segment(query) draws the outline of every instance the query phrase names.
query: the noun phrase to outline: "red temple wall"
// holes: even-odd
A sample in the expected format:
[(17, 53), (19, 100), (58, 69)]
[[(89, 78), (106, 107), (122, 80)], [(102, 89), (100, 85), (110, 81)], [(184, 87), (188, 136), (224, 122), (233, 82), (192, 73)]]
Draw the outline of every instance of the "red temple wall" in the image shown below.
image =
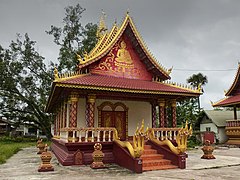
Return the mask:
[[(97, 74), (110, 76), (126, 78), (133, 79), (150, 80), (152, 79), (152, 75), (146, 70), (146, 66), (145, 65), (139, 58), (136, 52), (135, 52), (131, 43), (125, 35), (123, 35), (110, 51), (108, 54), (95, 64), (90, 66), (90, 72), (93, 74)], [(123, 48), (122, 41), (124, 41), (126, 45), (126, 48)]]

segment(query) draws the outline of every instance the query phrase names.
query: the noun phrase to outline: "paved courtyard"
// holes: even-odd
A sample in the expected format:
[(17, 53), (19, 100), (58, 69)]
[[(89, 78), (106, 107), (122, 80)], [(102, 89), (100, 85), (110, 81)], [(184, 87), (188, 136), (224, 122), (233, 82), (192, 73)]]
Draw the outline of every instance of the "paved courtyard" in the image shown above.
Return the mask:
[(53, 155), (52, 163), (54, 167), (55, 171), (49, 172), (38, 172), (37, 170), (40, 163), (40, 156), (36, 154), (38, 148), (34, 147), (29, 147), (31, 148), (26, 148), (16, 154), (7, 161), (8, 162), (0, 166), (0, 180), (14, 179), (19, 180), (23, 179), (26, 180), (33, 179), (31, 180), (42, 179), (64, 179), (82, 179), (86, 180), (91, 179), (102, 179), (106, 180), (119, 179), (123, 180), (128, 179), (136, 179), (140, 180), (153, 179), (161, 179), (168, 180), (179, 179), (190, 180), (194, 179), (199, 180), (208, 180), (212, 179), (216, 180), (221, 179), (228, 180), (236, 180), (240, 179), (240, 148), (231, 148), (221, 147), (217, 148), (214, 152), (216, 159), (214, 160), (209, 160), (201, 159), (202, 153), (201, 149), (192, 150), (188, 152), (189, 157), (187, 160), (187, 168), (182, 170), (182, 169), (165, 170), (155, 171), (151, 171), (145, 172), (141, 174), (136, 174), (130, 171), (120, 167), (114, 164), (108, 164), (106, 169), (102, 169), (94, 170), (88, 166), (84, 166), (64, 167), (59, 164)]

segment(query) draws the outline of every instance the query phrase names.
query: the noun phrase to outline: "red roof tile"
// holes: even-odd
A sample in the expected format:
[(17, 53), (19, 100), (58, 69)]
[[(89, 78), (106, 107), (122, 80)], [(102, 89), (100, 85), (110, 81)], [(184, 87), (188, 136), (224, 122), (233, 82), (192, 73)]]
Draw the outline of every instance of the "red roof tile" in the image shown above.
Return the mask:
[(213, 103), (213, 107), (220, 106), (229, 106), (233, 105), (240, 104), (240, 93), (239, 95), (233, 96), (228, 97), (214, 104)]
[(114, 77), (109, 76), (93, 75), (84, 75), (86, 76), (81, 76), (70, 79), (65, 80), (60, 82), (60, 84), (64, 84), (75, 85), (83, 86), (102, 87), (110, 88), (125, 89), (129, 90), (150, 91), (159, 91), (163, 92), (182, 93), (187, 93), (199, 95), (201, 93), (197, 93), (191, 90), (186, 89), (178, 87), (174, 87), (173, 85), (165, 84), (164, 83), (148, 81), (135, 79), (130, 79)]

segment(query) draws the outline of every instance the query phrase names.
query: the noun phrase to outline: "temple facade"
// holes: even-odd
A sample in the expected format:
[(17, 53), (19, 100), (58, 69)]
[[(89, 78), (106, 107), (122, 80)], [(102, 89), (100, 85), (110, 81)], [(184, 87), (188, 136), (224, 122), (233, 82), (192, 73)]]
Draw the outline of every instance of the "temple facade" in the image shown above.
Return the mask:
[(233, 109), (233, 118), (231, 119), (226, 120), (226, 126), (225, 128), (226, 134), (228, 137), (228, 139), (227, 144), (240, 146), (240, 121), (237, 116), (237, 108), (239, 108), (240, 106), (240, 64), (238, 64), (238, 69), (234, 80), (228, 91), (225, 92), (225, 98), (222, 99), (217, 102), (212, 104), (213, 107), (232, 107)]
[[(74, 154), (81, 149), (81, 147), (70, 150), (64, 150), (71, 143), (89, 142), (104, 142), (106, 141), (111, 142), (114, 135), (110, 133), (112, 128), (115, 128), (120, 141), (132, 140), (136, 132), (136, 127), (141, 125), (143, 119), (146, 126), (150, 128), (176, 128), (177, 124), (176, 117), (176, 103), (186, 98), (197, 97), (201, 94), (201, 89), (194, 89), (190, 87), (169, 82), (170, 78), (171, 69), (167, 69), (160, 65), (147, 48), (137, 30), (129, 14), (127, 14), (121, 25), (114, 24), (110, 32), (106, 29), (103, 19), (101, 19), (98, 31), (98, 42), (91, 52), (83, 55), (77, 55), (79, 60), (78, 71), (73, 73), (61, 74), (55, 69), (54, 74), (55, 76), (46, 109), (47, 112), (55, 114), (53, 150), (62, 164), (69, 165), (66, 160), (60, 158), (61, 150), (70, 155), (64, 159), (71, 159)], [(166, 109), (171, 109), (171, 120), (166, 114)], [(176, 136), (175, 131), (170, 137)], [(87, 157), (84, 157), (86, 162), (88, 162)], [(166, 136), (167, 131), (164, 131)]]

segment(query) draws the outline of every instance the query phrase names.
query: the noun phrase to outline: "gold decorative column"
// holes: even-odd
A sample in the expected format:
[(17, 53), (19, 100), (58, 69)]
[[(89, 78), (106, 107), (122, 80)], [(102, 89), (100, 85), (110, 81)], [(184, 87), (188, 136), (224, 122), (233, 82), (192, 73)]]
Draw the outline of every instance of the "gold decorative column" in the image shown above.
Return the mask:
[(176, 115), (176, 99), (174, 99), (171, 101), (172, 115), (172, 127), (176, 127), (177, 126)]
[(160, 127), (165, 127), (165, 100), (164, 99), (160, 99), (158, 100), (159, 106), (159, 117)]
[(77, 127), (77, 111), (78, 101), (78, 97), (75, 95), (71, 95), (70, 98), (70, 103), (71, 101), (70, 108), (70, 112), (69, 125), (70, 129), (72, 127)]
[(95, 115), (94, 117), (95, 107), (96, 95), (94, 94), (90, 94), (87, 96), (86, 111), (86, 126), (89, 127), (94, 127), (94, 119)]

